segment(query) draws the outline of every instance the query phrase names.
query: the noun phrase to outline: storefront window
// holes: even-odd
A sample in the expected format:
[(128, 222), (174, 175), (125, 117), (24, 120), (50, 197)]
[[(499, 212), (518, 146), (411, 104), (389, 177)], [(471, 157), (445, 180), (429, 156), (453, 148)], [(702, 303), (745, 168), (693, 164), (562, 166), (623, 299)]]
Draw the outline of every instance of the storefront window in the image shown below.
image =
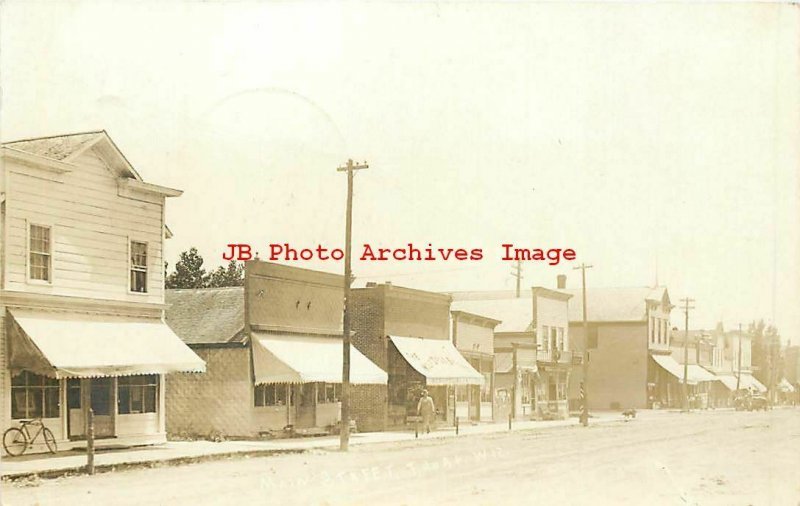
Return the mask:
[(334, 403), (339, 401), (340, 387), (339, 385), (330, 383), (319, 383), (317, 393), (317, 401), (319, 404), (326, 403)]
[(118, 414), (156, 413), (156, 403), (158, 384), (158, 379), (157, 375), (143, 375), (139, 376), (120, 377), (118, 380)]
[(287, 386), (283, 384), (268, 384), (264, 385), (257, 385), (255, 388), (254, 402), (256, 407), (265, 406), (282, 406), (287, 405)]
[(24, 370), (22, 373), (12, 378), (12, 419), (18, 419), (35, 418), (39, 417), (48, 418), (59, 418), (59, 383), (56, 379), (34, 374)]

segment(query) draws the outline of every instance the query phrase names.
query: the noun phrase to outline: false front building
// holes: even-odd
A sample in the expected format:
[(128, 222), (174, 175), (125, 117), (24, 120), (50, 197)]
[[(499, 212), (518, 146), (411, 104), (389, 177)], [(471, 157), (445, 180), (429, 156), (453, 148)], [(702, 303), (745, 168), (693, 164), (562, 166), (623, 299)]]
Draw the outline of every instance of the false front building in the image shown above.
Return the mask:
[[(343, 279), (338, 275), (258, 261), (246, 262), (244, 287), (178, 290), (167, 290), (167, 322), (186, 343), (207, 362), (208, 374), (173, 377), (167, 384), (167, 428), (171, 434), (209, 437), (226, 436), (242, 437), (299, 432), (335, 431), (340, 421), (343, 346), (342, 339), (342, 321)], [(351, 398), (355, 401), (363, 397), (384, 396), (388, 375), (351, 346)], [(368, 412), (351, 409), (351, 416), (360, 431), (369, 427)]]
[(564, 419), (568, 417), (567, 389), (573, 362), (573, 356), (569, 335), (569, 301), (572, 295), (542, 287), (534, 287), (528, 292), (519, 296), (511, 291), (456, 292), (452, 295), (456, 300), (453, 304), (454, 309), (488, 316), (500, 322), (494, 329), (494, 361), (495, 365), (494, 398), (495, 420), (501, 420), (508, 417), (519, 420), (534, 419)]
[(162, 251), (168, 232), (164, 222), (165, 200), (182, 192), (144, 182), (105, 132), (94, 132), (3, 143), (0, 167), (0, 409), (0, 426), (4, 429), (23, 419), (41, 418), (55, 436), (59, 450), (85, 446), (89, 409), (93, 410), (97, 446), (165, 442), (165, 374), (182, 371), (202, 372), (206, 365), (162, 321), (164, 302)]

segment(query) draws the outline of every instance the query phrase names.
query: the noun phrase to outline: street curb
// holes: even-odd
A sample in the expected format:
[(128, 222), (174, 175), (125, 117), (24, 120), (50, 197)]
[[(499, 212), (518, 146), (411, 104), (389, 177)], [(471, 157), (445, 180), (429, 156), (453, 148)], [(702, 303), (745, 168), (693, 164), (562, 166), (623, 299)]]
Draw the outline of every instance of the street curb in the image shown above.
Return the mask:
[[(95, 474), (138, 469), (178, 466), (235, 458), (264, 457), (286, 454), (295, 454), (306, 453), (314, 448), (307, 449), (267, 449), (227, 452), (187, 457), (186, 456), (146, 461), (95, 465)], [(54, 479), (59, 477), (88, 475), (85, 471), (85, 466), (74, 467), (34, 472), (22, 472), (0, 476), (0, 482), (11, 483), (28, 479)]]

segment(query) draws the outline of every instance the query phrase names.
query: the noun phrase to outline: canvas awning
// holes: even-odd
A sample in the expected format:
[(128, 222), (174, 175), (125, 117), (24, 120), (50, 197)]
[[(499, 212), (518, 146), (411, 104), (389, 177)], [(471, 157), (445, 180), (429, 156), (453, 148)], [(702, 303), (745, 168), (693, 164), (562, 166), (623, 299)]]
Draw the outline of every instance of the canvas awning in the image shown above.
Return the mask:
[(782, 378), (778, 385), (778, 389), (783, 392), (786, 393), (790, 393), (795, 392), (795, 388), (786, 378)]
[(712, 373), (700, 366), (695, 364), (689, 364), (689, 368), (688, 373), (690, 380), (694, 379), (698, 382), (712, 382), (717, 380), (717, 377)]
[[(271, 334), (260, 332), (253, 332), (252, 339), (255, 384), (280, 383), (310, 383), (315, 382), (342, 383), (343, 351), (342, 338), (314, 336), (299, 334)], [(385, 372), (355, 348), (350, 346), (350, 382), (354, 384), (387, 384), (388, 376)]]
[(9, 365), (12, 370), (28, 370), (32, 372), (58, 378), (80, 378), (180, 372), (205, 372), (205, 363), (160, 319), (131, 318), (83, 314), (21, 310), (9, 310), (12, 317), (9, 322)]
[(761, 393), (765, 393), (768, 389), (749, 373), (742, 373), (738, 381), (735, 373), (732, 374), (718, 375), (715, 378), (724, 384), (729, 391), (737, 391), (737, 382), (739, 389), (753, 389)]
[(389, 336), (392, 342), (408, 364), (425, 377), (427, 385), (484, 385), (484, 376), (472, 367), (449, 340), (441, 339), (426, 339), (411, 337)]
[[(679, 363), (669, 355), (659, 355), (653, 354), (651, 358), (661, 367), (679, 380), (682, 384), (684, 380), (684, 365)], [(695, 385), (701, 382), (716, 381), (718, 378), (703, 368), (695, 364), (688, 364), (686, 374), (687, 384), (691, 385)]]
[[(678, 379), (682, 384), (684, 377), (684, 367), (669, 355), (650, 355), (659, 366)], [(688, 377), (687, 385), (697, 384), (697, 381), (693, 381), (691, 377)]]
[(742, 373), (740, 380), (740, 388), (745, 389), (743, 388), (752, 389), (758, 391), (759, 393), (763, 393), (767, 392), (767, 387), (765, 386), (753, 376), (748, 373)]

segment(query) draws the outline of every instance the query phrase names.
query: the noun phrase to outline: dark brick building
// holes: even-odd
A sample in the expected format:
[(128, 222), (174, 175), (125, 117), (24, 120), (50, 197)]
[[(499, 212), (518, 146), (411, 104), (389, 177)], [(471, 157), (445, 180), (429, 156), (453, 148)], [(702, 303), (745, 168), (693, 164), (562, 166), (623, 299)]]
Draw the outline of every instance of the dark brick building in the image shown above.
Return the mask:
[(482, 384), (485, 379), (458, 352), (450, 340), (450, 296), (441, 294), (395, 286), (388, 282), (384, 284), (369, 283), (365, 288), (352, 290), (352, 298), (354, 310), (352, 322), (354, 346), (388, 373), (388, 389), (381, 396), (378, 392), (359, 400), (354, 399), (354, 408), (362, 412), (369, 410), (370, 422), (383, 427), (403, 425), (408, 414), (413, 414), (420, 391), (424, 388), (428, 390), (434, 400), (440, 420), (452, 423), (455, 415), (455, 385)]

